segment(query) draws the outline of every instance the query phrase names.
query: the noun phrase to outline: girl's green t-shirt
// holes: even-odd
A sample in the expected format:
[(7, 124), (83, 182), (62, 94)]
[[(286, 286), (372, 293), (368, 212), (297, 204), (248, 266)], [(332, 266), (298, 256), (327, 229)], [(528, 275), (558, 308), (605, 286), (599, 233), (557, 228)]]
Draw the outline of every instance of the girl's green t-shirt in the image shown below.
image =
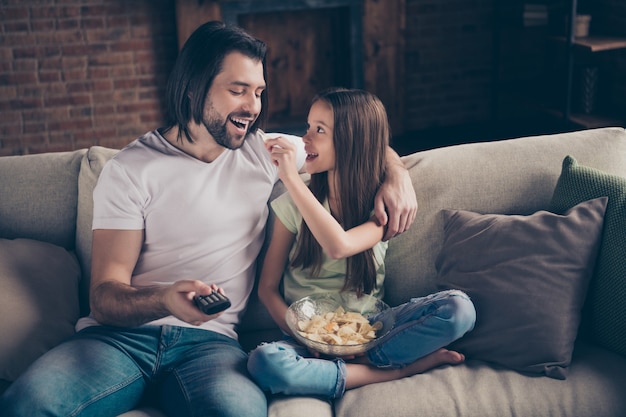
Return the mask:
[[(319, 293), (339, 292), (343, 287), (346, 269), (346, 259), (337, 260), (329, 258), (326, 254), (323, 254), (323, 262), (317, 278), (311, 278), (308, 270), (287, 266), (283, 275), (283, 292), (286, 303), (290, 304), (304, 297)], [(296, 235), (296, 241), (301, 229), (302, 217), (295, 204), (288, 193), (285, 193), (271, 202), (271, 206), (278, 219), (284, 224), (287, 229)], [(380, 299), (383, 295), (383, 285), (385, 273), (384, 259), (389, 243), (381, 241), (373, 247), (375, 262), (377, 269), (377, 288), (370, 294)], [(289, 262), (294, 258), (296, 244), (290, 249)], [(325, 210), (330, 211), (327, 200), (324, 204)]]

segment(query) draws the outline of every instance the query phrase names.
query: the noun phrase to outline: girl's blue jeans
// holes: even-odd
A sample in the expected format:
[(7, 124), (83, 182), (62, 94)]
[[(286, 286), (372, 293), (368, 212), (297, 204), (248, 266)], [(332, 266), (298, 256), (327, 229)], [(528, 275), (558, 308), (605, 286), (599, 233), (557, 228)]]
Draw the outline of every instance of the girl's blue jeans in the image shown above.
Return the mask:
[[(476, 318), (474, 305), (466, 294), (457, 290), (447, 290), (419, 298), (413, 298), (409, 302), (385, 311), (369, 320), (385, 320), (383, 316), (394, 315), (395, 319), (394, 327), (379, 344), (366, 353), (371, 365), (381, 368), (398, 368), (403, 367), (451, 343), (473, 329)], [(274, 394), (278, 393), (288, 395), (315, 395), (330, 398), (340, 398), (345, 390), (346, 369), (344, 361), (340, 359), (331, 360), (314, 358), (306, 348), (288, 338), (282, 341), (262, 344), (251, 352), (248, 362), (248, 370), (261, 388)]]
[(199, 329), (171, 326), (151, 326), (128, 329), (94, 326), (85, 329), (39, 358), (0, 398), (0, 416), (116, 416), (134, 408), (140, 403), (148, 389), (163, 410), (169, 416), (267, 416), (266, 396), (249, 377), (246, 368), (247, 356), (236, 340), (217, 333)]

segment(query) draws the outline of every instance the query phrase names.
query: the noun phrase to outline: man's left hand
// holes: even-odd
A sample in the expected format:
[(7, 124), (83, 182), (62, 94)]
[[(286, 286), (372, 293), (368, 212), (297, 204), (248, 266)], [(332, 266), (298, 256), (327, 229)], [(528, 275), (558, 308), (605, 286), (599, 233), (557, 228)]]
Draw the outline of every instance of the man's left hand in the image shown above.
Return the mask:
[(385, 181), (381, 186), (375, 198), (375, 216), (380, 223), (387, 226), (383, 240), (386, 241), (408, 230), (416, 217), (418, 205), (415, 193), (408, 171), (404, 170), (394, 175), (388, 175)]

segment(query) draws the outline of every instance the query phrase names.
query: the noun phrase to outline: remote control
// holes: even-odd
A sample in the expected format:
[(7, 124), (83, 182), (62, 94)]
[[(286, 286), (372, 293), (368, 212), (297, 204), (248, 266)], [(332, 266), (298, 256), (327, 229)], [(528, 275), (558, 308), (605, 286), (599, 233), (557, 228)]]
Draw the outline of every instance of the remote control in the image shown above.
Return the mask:
[(206, 314), (209, 315), (215, 314), (226, 309), (232, 305), (229, 299), (219, 292), (215, 291), (207, 295), (198, 295), (194, 297), (195, 305)]

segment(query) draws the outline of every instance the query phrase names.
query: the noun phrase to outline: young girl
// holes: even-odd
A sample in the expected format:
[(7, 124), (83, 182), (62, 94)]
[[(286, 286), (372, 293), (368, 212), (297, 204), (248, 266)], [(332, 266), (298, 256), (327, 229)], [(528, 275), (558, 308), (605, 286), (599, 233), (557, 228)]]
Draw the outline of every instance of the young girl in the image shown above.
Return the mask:
[[(282, 138), (269, 139), (266, 144), (279, 171), (279, 176), (288, 191), (271, 203), (276, 216), (271, 242), (265, 257), (258, 290), (260, 298), (279, 327), (289, 336), (290, 331), (284, 318), (289, 304), (313, 293), (349, 291), (383, 297), (384, 263), (387, 242), (382, 242), (385, 228), (378, 224), (373, 214), (374, 195), (384, 178), (385, 154), (390, 134), (386, 112), (380, 100), (370, 93), (360, 90), (330, 89), (315, 97), (309, 111), (307, 132), (303, 138), (307, 154), (305, 169), (311, 176), (309, 187), (302, 181), (296, 168), (294, 146)], [(261, 345), (251, 352), (247, 367), (261, 388), (267, 391), (288, 395), (315, 395), (333, 398), (341, 397), (345, 390), (372, 383), (393, 380), (422, 372), (442, 364), (457, 364), (464, 360), (463, 354), (442, 348), (474, 328), (475, 310), (469, 298), (461, 291), (451, 290), (415, 299), (392, 309), (396, 317), (396, 324), (385, 340), (360, 357), (323, 359), (288, 336), (285, 340)], [(279, 289), (282, 280), (283, 296)]]

